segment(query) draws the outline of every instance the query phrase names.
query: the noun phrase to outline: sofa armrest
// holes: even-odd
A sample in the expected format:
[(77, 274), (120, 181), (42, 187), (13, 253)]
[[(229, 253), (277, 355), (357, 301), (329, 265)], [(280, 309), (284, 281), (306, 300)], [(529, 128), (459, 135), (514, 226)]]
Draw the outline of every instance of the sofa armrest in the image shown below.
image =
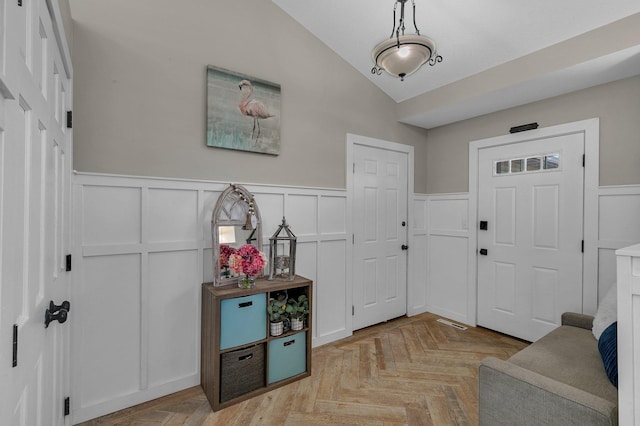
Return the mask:
[(562, 325), (566, 325), (571, 326), (582, 328), (590, 330), (593, 328), (593, 323), (594, 317), (589, 315), (571, 312), (564, 312), (561, 317), (561, 321)]
[(617, 405), (604, 399), (568, 385), (525, 369), (509, 362), (490, 357), (482, 361), (479, 368), (479, 426), (500, 425), (549, 425), (553, 424), (572, 425), (618, 425), (618, 412)]

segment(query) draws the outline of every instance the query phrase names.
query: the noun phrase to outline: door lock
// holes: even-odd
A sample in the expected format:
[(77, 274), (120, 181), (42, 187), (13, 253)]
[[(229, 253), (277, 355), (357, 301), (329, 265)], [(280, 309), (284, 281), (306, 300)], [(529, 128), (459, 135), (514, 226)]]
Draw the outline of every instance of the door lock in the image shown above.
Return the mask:
[(408, 245), (403, 245), (405, 244), (401, 245), (401, 249), (404, 250), (408, 250), (409, 246), (408, 248)]
[(479, 250), (479, 254), (485, 256), (488, 254), (488, 250), (483, 248)]

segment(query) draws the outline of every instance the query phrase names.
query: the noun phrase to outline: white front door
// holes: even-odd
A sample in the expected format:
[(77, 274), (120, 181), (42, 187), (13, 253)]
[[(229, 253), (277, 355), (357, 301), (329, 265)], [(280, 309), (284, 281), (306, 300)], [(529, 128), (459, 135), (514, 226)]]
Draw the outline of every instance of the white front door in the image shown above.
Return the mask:
[(353, 319), (353, 330), (358, 329), (404, 315), (406, 311), (407, 271), (407, 251), (402, 247), (407, 245), (408, 225), (407, 212), (408, 174), (408, 153), (370, 146), (354, 144), (353, 217), (354, 245), (353, 287), (354, 314)]
[(71, 137), (66, 126), (66, 111), (70, 102), (70, 80), (67, 76), (47, 4), (44, 0), (0, 1), (0, 14), (4, 13), (0, 47), (3, 66), (0, 75), (0, 328), (0, 423), (10, 425), (65, 425), (64, 398), (68, 393), (67, 364), (69, 325), (54, 322), (46, 329), (44, 324), (45, 312), (51, 300), (59, 304), (68, 298), (68, 274), (65, 270), (65, 255), (68, 251), (67, 235), (71, 161), (70, 157)]
[(531, 341), (535, 341), (559, 325), (561, 314), (566, 311), (582, 312), (582, 281), (583, 195), (584, 170), (583, 165), (584, 133), (578, 133), (501, 146), (481, 149), (478, 158), (478, 303), (478, 325)]

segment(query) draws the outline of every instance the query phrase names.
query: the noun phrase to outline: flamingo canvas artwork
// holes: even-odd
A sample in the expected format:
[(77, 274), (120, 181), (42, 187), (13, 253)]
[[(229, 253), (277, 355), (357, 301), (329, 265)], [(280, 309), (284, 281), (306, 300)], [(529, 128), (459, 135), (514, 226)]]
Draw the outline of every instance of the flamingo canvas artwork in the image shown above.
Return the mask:
[(276, 155), (280, 153), (280, 85), (235, 72), (212, 66), (207, 66), (207, 145), (213, 147), (255, 152)]

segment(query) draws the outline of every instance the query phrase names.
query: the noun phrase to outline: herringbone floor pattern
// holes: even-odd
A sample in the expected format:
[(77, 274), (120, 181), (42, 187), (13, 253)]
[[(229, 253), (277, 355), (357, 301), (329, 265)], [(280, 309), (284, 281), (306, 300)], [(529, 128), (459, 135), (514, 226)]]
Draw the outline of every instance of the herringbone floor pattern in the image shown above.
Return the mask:
[(527, 343), (481, 328), (470, 328), (464, 332), (437, 322), (437, 315), (424, 314), (415, 317), (398, 319), (356, 332), (352, 337), (314, 349), (312, 376), (297, 382), (214, 413), (200, 388), (196, 387), (88, 422), (82, 425), (303, 425), (474, 425), (478, 423), (477, 406), (478, 396), (477, 375), (479, 362), (487, 355), (505, 359), (525, 347)]

